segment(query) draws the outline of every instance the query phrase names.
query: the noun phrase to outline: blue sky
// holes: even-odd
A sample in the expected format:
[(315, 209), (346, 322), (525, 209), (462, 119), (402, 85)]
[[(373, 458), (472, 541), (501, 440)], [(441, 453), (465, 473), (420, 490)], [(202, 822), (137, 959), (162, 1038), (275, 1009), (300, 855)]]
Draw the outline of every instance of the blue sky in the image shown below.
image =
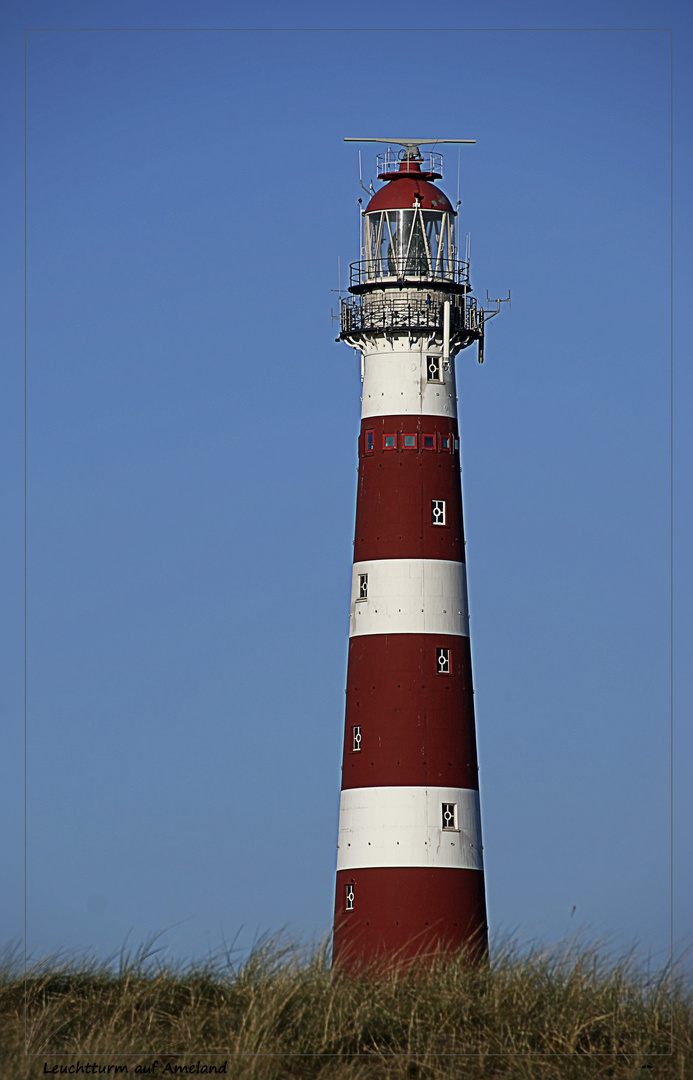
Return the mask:
[[(5, 939), (24, 935), (23, 729), (24, 27), (26, 35), (27, 665), (27, 944), (31, 954), (91, 948), (103, 956), (161, 930), (173, 956), (200, 956), (237, 936), (241, 948), (266, 931), (315, 940), (329, 929), (333, 894), (359, 411), (358, 361), (335, 337), (337, 270), (358, 257), (358, 153), (344, 135), (477, 138), (460, 156), (461, 233), (471, 232), (472, 282), (478, 297), (512, 295), (512, 306), (489, 325), (485, 366), (463, 353), (457, 361), (473, 653), (491, 932), (548, 942), (577, 930), (667, 957), (671, 930), (670, 358), (671, 25), (674, 33), (675, 294), (674, 935), (677, 951), (693, 942), (690, 769), (690, 434), (687, 183), (690, 179), (690, 19), (677, 4), (563, 4), (559, 22), (552, 4), (493, 5), (475, 30), (463, 4), (439, 4), (436, 29), (416, 30), (421, 5), (400, 3), (394, 29), (390, 5), (351, 4), (345, 29), (309, 4), (292, 6), (292, 30), (276, 4), (254, 5), (252, 25), (237, 4), (145, 3), (33, 4), (5, 7), (2, 54), (6, 170), (2, 197), (9, 237), (2, 258), (6, 351), (3, 440), (5, 506), (6, 810), (10, 887), (3, 897)], [(458, 150), (446, 148), (444, 189), (456, 197)], [(364, 174), (374, 178), (374, 151), (363, 147)]]

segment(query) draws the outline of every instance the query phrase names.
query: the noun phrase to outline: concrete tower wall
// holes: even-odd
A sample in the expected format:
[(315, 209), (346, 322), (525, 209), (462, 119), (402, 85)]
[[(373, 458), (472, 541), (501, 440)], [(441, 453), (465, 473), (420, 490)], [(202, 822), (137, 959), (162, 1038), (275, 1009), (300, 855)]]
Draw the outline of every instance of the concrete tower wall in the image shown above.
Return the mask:
[(413, 346), (408, 335), (371, 340), (363, 346), (363, 385), (346, 706), (335, 911), (334, 961), (348, 966), (395, 956), (405, 960), (431, 951), (486, 944), (486, 920), (469, 629), (454, 365), (443, 363), (441, 353), (426, 340)]

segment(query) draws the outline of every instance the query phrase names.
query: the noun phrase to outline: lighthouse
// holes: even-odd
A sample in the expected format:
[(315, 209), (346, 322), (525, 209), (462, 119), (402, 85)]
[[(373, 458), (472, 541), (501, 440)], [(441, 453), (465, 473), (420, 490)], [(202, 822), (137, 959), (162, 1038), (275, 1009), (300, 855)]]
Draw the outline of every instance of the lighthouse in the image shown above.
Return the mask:
[(456, 209), (435, 182), (442, 177), (442, 156), (420, 149), (435, 140), (354, 140), (388, 143), (387, 151), (378, 157), (379, 188), (361, 210), (361, 252), (350, 270), (349, 296), (340, 299), (340, 339), (361, 354), (362, 410), (358, 446), (358, 470), (332, 963), (350, 969), (389, 960), (403, 961), (466, 947), (476, 956), (488, 947), (461, 487), (455, 356), (474, 343), (483, 362), (484, 320), (494, 313), (479, 306), (470, 289), (469, 262), (459, 258)]

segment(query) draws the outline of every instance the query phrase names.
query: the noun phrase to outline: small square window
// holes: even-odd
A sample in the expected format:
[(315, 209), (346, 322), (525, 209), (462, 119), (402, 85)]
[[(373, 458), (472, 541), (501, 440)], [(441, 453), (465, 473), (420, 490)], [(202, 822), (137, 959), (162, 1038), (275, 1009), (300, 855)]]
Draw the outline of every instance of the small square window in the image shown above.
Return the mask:
[(362, 739), (361, 732), (361, 726), (352, 726), (352, 750), (356, 752), (361, 750), (361, 743)]
[(396, 449), (397, 443), (397, 437), (395, 433), (391, 435), (383, 435), (383, 449)]
[(446, 505), (444, 500), (431, 500), (431, 524), (437, 526), (444, 526), (446, 523)]
[(424, 434), (422, 437), (422, 441), (423, 449), (428, 450), (435, 450), (435, 434)]
[(450, 648), (440, 648), (440, 647), (436, 649), (436, 661), (437, 673), (443, 675), (451, 675), (451, 665)]
[(354, 888), (353, 884), (346, 885), (346, 899), (345, 910), (349, 911), (354, 909)]
[(435, 356), (427, 356), (427, 381), (432, 382), (442, 382), (442, 362), (441, 357)]
[(441, 449), (445, 451), (451, 451), (451, 443), (452, 441), (450, 435), (442, 435), (441, 438)]
[(457, 830), (457, 825), (456, 804), (444, 803), (442, 805), (442, 828), (446, 830)]
[(403, 444), (404, 448), (417, 448), (417, 434), (403, 434)]
[(365, 453), (374, 453), (374, 430), (369, 430), (365, 432)]
[(358, 596), (355, 598), (359, 601), (367, 600), (368, 594), (368, 574), (358, 574)]

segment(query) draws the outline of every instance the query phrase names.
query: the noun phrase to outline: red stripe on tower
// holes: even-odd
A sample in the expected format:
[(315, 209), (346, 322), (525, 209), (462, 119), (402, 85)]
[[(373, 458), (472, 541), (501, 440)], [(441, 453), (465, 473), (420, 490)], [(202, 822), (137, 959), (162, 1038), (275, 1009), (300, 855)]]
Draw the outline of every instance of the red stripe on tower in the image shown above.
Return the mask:
[(455, 236), (456, 213), (445, 196), (431, 181), (440, 177), (439, 155), (422, 156), (416, 144), (407, 142), (395, 165), (389, 151), (378, 171), (385, 183), (364, 210), (361, 260), (351, 266), (350, 297), (341, 301), (341, 338), (361, 353), (363, 386), (346, 709), (332, 962), (346, 968), (468, 947), (476, 954), (488, 948), (461, 495), (454, 356), (477, 340), (482, 347), (484, 316), (470, 292), (468, 263), (458, 260)]

